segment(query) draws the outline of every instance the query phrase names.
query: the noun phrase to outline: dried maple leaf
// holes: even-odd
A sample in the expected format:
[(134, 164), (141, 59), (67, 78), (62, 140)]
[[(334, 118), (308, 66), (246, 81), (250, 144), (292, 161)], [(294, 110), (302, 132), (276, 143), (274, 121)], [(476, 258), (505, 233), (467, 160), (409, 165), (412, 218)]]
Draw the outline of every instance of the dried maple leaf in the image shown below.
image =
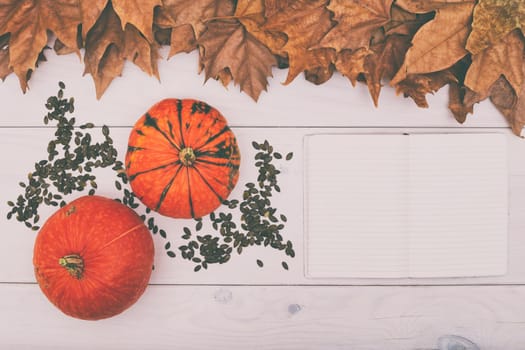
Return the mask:
[(152, 28), (154, 9), (157, 6), (161, 5), (161, 0), (112, 0), (112, 4), (115, 11), (118, 15), (121, 22), (122, 28), (124, 30), (127, 24), (131, 24), (136, 28), (147, 38), (149, 42), (153, 42), (154, 40)]
[(415, 102), (418, 107), (428, 108), (428, 104), (426, 98), (426, 94), (436, 92), (445, 85), (451, 83), (457, 83), (457, 78), (448, 70), (447, 70), (425, 74), (413, 74), (406, 77), (403, 81), (396, 85), (396, 93), (400, 94), (401, 93), (406, 97), (411, 97)]
[(143, 37), (140, 31), (133, 26), (128, 24), (125, 28), (124, 35), (124, 47), (123, 54), (124, 58), (132, 62), (147, 74), (153, 76), (160, 80), (157, 62), (160, 57), (158, 53), (158, 47), (154, 41), (151, 43)]
[(345, 49), (350, 49), (355, 50), (364, 47), (368, 47), (370, 43), (370, 39), (374, 31), (390, 21), (390, 13), (393, 0), (332, 0), (327, 8), (334, 13), (334, 20), (338, 23), (324, 37), (317, 47), (325, 47), (334, 48), (338, 51)]
[(336, 54), (335, 50), (327, 48), (322, 48), (311, 50), (306, 52), (306, 59), (309, 63), (309, 67), (304, 71), (305, 77), (306, 80), (315, 84), (318, 85), (322, 84), (327, 81), (331, 78), (335, 69)]
[(12, 69), (9, 66), (9, 48), (8, 44), (9, 40), (9, 34), (5, 34), (1, 36), (0, 37), (0, 79), (3, 81), (8, 75), (12, 73)]
[(257, 101), (261, 92), (266, 89), (268, 82), (266, 77), (271, 76), (271, 68), (278, 63), (274, 56), (267, 47), (263, 45), (246, 30), (238, 20), (218, 20), (208, 23), (208, 28), (200, 37), (198, 44), (203, 47), (201, 61), (205, 71), (205, 79), (214, 78), (228, 82), (230, 75), (234, 82), (240, 85), (241, 90), (245, 92)]
[(412, 13), (418, 13), (416, 14), (427, 13), (439, 9), (444, 8), (450, 6), (448, 5), (460, 4), (465, 2), (465, 0), (396, 0), (396, 5)]
[(478, 102), (476, 93), (464, 85), (465, 77), (468, 69), (471, 64), (471, 60), (470, 56), (466, 56), (466, 57), (453, 66), (450, 70), (457, 79), (457, 82), (450, 82), (449, 87), (449, 101), (448, 106), (456, 120), (460, 123), (464, 123), (468, 114), (473, 112), (473, 105)]
[(114, 11), (110, 3), (106, 8), (86, 37), (86, 51), (84, 59), (85, 65), (85, 73), (91, 74), (95, 83), (97, 98), (100, 98), (115, 77), (120, 76), (126, 59), (130, 60), (140, 67), (144, 71), (148, 74), (158, 76), (157, 63), (156, 63), (158, 56), (156, 43), (151, 43), (135, 28), (131, 25), (127, 24), (123, 31), (120, 19)]
[(58, 55), (67, 55), (73, 53), (74, 53), (78, 50), (78, 46), (77, 48), (72, 48), (68, 47), (64, 44), (58, 39), (56, 39), (54, 45), (53, 44), (53, 49), (57, 54)]
[(374, 43), (371, 47), (372, 54), (367, 56), (365, 60), (365, 77), (367, 85), (375, 106), (378, 106), (380, 91), (382, 86), (381, 81), (384, 79), (390, 80), (399, 69), (402, 63), (410, 44), (410, 37), (405, 35), (388, 35), (383, 42)]
[(77, 28), (81, 21), (80, 12), (78, 5), (78, 0), (27, 0), (23, 1), (15, 0), (3, 0), (0, 6), (0, 35), (10, 32), (9, 47), (9, 66), (19, 78), (22, 90), (26, 92), (28, 73), (34, 69), (40, 52), (46, 46), (48, 38), (47, 31), (52, 31), (66, 46), (75, 47), (77, 35)]
[[(490, 95), (490, 100), (495, 106), (505, 117), (511, 126), (512, 130), (517, 136), (521, 136), (522, 131), (525, 126), (525, 84), (522, 84), (521, 90), (516, 93), (504, 77), (500, 77), (491, 88)], [(525, 62), (522, 67), (525, 75)]]
[[(449, 107), (459, 122), (464, 122), (467, 113), (473, 113), (473, 105), (488, 98), (489, 98), (498, 110), (502, 113), (509, 123), (514, 133), (519, 137), (525, 125), (525, 84), (521, 84), (520, 89), (516, 91), (514, 88), (503, 75), (499, 75), (499, 77), (495, 80), (487, 91), (483, 94), (471, 90), (467, 87), (459, 85), (459, 92), (454, 91), (454, 85), (451, 84), (450, 98)], [(525, 76), (525, 58), (520, 65), (522, 76)]]
[(391, 9), (391, 16), (389, 21), (381, 28), (372, 33), (371, 45), (368, 49), (364, 47), (354, 51), (344, 50), (339, 53), (336, 63), (336, 67), (341, 73), (349, 78), (353, 85), (360, 79), (366, 83), (374, 103), (377, 106), (383, 79), (391, 79), (398, 70), (402, 63), (406, 52), (408, 49), (412, 35), (429, 19), (427, 15), (413, 14), (393, 5)]
[(368, 74), (368, 70), (365, 66), (367, 61), (367, 57), (374, 52), (368, 48), (364, 47), (353, 51), (351, 50), (343, 50), (337, 54), (335, 65), (336, 69), (344, 76), (348, 78), (353, 86), (355, 86), (357, 82), (358, 78), (361, 74)]
[(277, 32), (271, 32), (263, 29), (263, 27), (266, 22), (266, 18), (265, 14), (266, 10), (266, 5), (263, 0), (238, 0), (236, 7), (234, 17), (238, 19), (249, 33), (266, 46), (274, 53), (279, 52), (281, 48), (285, 45), (287, 38), (285, 34)]
[(472, 54), (477, 54), (489, 46), (496, 44), (511, 31), (518, 29), (524, 30), (525, 26), (525, 2), (522, 0), (479, 0), (474, 10), (472, 27), (472, 31), (467, 42), (466, 47)]
[(162, 28), (172, 28), (171, 41), (171, 49), (168, 57), (171, 57), (177, 53), (190, 51), (196, 48), (196, 43), (206, 28), (207, 21), (216, 18), (231, 17), (234, 13), (234, 4), (232, 0), (196, 0), (189, 2), (186, 0), (163, 0), (162, 5), (155, 13), (154, 23)]
[(274, 12), (272, 16), (268, 17), (266, 22), (262, 28), (266, 31), (284, 33), (287, 38), (286, 44), (280, 49), (273, 53), (288, 57), (289, 65), (289, 69), (287, 78), (284, 84), (288, 84), (298, 75), (304, 71), (322, 68), (330, 69), (326, 66), (321, 67), (320, 64), (333, 63), (329, 62), (334, 55), (331, 49), (322, 48), (320, 49), (310, 49), (319, 43), (319, 42), (333, 26), (330, 13), (325, 6), (328, 0), (297, 0), (295, 1), (287, 1), (288, 6), (278, 7), (282, 10)]
[(268, 18), (281, 12), (288, 8), (289, 6), (293, 4), (296, 0), (264, 0), (264, 17)]
[(472, 114), (473, 112), (474, 101), (468, 102), (469, 98), (468, 99), (467, 94), (476, 94), (472, 92), (472, 91), (456, 82), (451, 82), (449, 85), (449, 100), (448, 107), (457, 121), (462, 124), (466, 121), (466, 118), (469, 113)]
[(505, 36), (497, 43), (489, 47), (480, 53), (472, 56), (472, 63), (466, 74), (465, 81), (465, 85), (476, 93), (486, 96), (490, 88), (502, 74), (516, 91), (520, 91), (523, 80), (523, 75), (522, 68), (523, 61), (524, 43), (518, 32), (515, 30)]
[(422, 1), (412, 1), (398, 2), (397, 4), (409, 11), (424, 13), (431, 9), (430, 3), (434, 3), (436, 12), (434, 19), (423, 25), (412, 38), (412, 46), (407, 52), (402, 66), (392, 80), (391, 85), (397, 85), (409, 75), (414, 74), (420, 74), (441, 71), (451, 67), (468, 53), (465, 48), (465, 44), (469, 31), (469, 25), (474, 4), (474, 0), (455, 1), (451, 2), (445, 0), (428, 2)]
[(405, 10), (394, 4), (391, 9), (390, 19), (383, 27), (386, 35), (392, 35), (396, 34), (401, 35), (406, 35), (413, 36), (417, 29), (421, 26), (422, 22), (427, 22), (424, 16), (409, 12)]
[(82, 22), (82, 38), (86, 38), (88, 32), (95, 24), (103, 11), (106, 7), (109, 0), (79, 0), (78, 2), (80, 9), (81, 16)]

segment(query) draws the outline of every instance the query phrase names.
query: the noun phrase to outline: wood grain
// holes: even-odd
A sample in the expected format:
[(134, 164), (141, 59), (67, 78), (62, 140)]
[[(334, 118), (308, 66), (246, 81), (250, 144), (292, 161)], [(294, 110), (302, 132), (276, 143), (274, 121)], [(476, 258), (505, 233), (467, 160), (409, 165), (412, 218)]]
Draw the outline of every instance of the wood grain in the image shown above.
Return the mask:
[(94, 322), (76, 320), (63, 315), (48, 302), (35, 285), (3, 285), (0, 289), (0, 344), (7, 349), (24, 349), (38, 343), (38, 348), (69, 349), (237, 349), (436, 349), (438, 338), (445, 335), (463, 336), (478, 345), (480, 349), (523, 349), (525, 345), (525, 287), (311, 287), (150, 286), (141, 300), (122, 314), (110, 319)]

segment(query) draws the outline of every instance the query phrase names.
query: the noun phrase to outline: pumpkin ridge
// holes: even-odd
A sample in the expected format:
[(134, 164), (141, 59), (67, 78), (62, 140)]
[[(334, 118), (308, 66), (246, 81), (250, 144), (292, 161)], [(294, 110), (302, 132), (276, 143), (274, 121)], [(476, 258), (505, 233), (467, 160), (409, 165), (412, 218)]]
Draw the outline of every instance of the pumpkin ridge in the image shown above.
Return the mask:
[[(129, 177), (129, 181), (133, 181), (137, 176), (152, 172), (166, 168), (170, 166), (173, 166), (180, 165), (180, 160), (176, 160), (176, 161), (166, 164), (162, 165), (146, 170), (140, 171), (134, 174), (131, 174)], [(129, 169), (129, 165), (128, 163), (128, 167)]]
[(238, 164), (234, 164), (231, 162), (222, 163), (210, 161), (211, 160), (206, 160), (197, 158), (195, 161), (196, 162), (207, 164), (220, 167), (229, 167), (235, 169), (239, 169), (239, 165)]
[(210, 112), (211, 108), (208, 104), (201, 101), (194, 101), (191, 108), (191, 114), (195, 114), (197, 111), (204, 114), (208, 114)]
[(128, 145), (127, 151), (131, 153), (132, 152), (143, 150), (148, 150), (144, 148), (143, 147), (137, 146)]
[(205, 141), (204, 144), (195, 148), (199, 149), (209, 144), (216, 139), (226, 132), (230, 131), (230, 129), (227, 125), (217, 133), (208, 138), (209, 139)]
[[(98, 249), (100, 251), (104, 249), (118, 240), (122, 238), (136, 230), (141, 228), (144, 224), (142, 222), (122, 233), (116, 237), (112, 239), (108, 242), (106, 243)], [(96, 256), (96, 253), (93, 255)]]
[(224, 154), (224, 152), (210, 151), (203, 151), (205, 152), (199, 151), (200, 152), (195, 151), (196, 157), (206, 157), (220, 159), (229, 159), (231, 158), (228, 154)]
[(186, 172), (188, 187), (188, 195), (189, 193), (188, 200), (190, 209), (190, 213), (191, 217), (195, 217), (194, 212), (194, 208), (191, 193), (191, 187), (190, 180), (189, 167), (184, 167), (186, 168)]
[(143, 125), (146, 127), (152, 127), (157, 131), (169, 142), (171, 146), (180, 151), (180, 147), (174, 143), (172, 139), (162, 130), (158, 126), (156, 118), (153, 117), (148, 113), (145, 114), (145, 119)]
[(224, 200), (216, 191), (206, 179), (201, 173), (198, 169), (197, 167), (192, 167), (207, 186), (219, 200), (221, 204)]
[(155, 211), (157, 211), (159, 210), (162, 203), (165, 199), (165, 198), (175, 179), (183, 167), (181, 163), (178, 169), (177, 169), (175, 174), (174, 175), (165, 187), (162, 192), (157, 203), (156, 208), (155, 206)]
[(175, 138), (173, 131), (173, 125), (172, 123), (168, 118), (167, 122), (169, 130), (170, 135), (172, 139), (176, 139)]
[(182, 114), (183, 104), (181, 100), (179, 98), (176, 102), (177, 112), (177, 116), (179, 124), (179, 128), (181, 140), (181, 148), (185, 148), (186, 146), (185, 139), (184, 141), (184, 136), (182, 130)]

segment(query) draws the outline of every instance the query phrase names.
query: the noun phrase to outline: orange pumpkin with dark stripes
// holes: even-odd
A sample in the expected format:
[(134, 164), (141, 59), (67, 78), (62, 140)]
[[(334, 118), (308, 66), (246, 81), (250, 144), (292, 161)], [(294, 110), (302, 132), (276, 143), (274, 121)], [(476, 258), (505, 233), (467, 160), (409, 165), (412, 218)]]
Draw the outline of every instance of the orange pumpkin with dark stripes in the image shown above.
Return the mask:
[(236, 139), (223, 116), (215, 109), (204, 102), (188, 99), (165, 99), (151, 107), (136, 123), (130, 134), (125, 162), (127, 175), (134, 194), (149, 208), (167, 216), (178, 218), (197, 218), (207, 215), (217, 208), (229, 195), (237, 182), (239, 174), (240, 154)]

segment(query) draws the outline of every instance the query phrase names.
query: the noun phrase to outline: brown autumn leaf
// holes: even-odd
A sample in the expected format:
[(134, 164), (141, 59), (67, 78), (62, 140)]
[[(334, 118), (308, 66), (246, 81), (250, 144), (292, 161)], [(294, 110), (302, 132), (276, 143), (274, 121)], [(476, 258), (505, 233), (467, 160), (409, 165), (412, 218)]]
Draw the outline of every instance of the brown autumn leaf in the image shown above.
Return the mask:
[(53, 46), (53, 50), (55, 51), (57, 55), (66, 55), (74, 53), (78, 50), (78, 47), (74, 48), (67, 47), (67, 46), (58, 39), (56, 39)]
[[(504, 75), (500, 75), (497, 80), (493, 82), (488, 91), (483, 94), (475, 92), (464, 86), (459, 88), (459, 98), (453, 90), (451, 92), (449, 106), (454, 115), (459, 122), (464, 122), (467, 113), (473, 113), (473, 105), (489, 98), (494, 105), (503, 115), (509, 123), (514, 133), (519, 137), (525, 124), (525, 84), (521, 84), (520, 89), (516, 91), (512, 85), (507, 80)], [(525, 76), (525, 58), (521, 63), (522, 76)], [(451, 88), (454, 86), (451, 83)]]
[(391, 16), (389, 21), (381, 28), (372, 33), (371, 44), (370, 49), (361, 48), (353, 52), (347, 50), (343, 50), (336, 61), (336, 67), (341, 73), (349, 78), (354, 86), (359, 78), (366, 83), (375, 106), (378, 106), (378, 101), (383, 79), (391, 80), (402, 64), (406, 52), (410, 45), (410, 39), (419, 28), (429, 19), (429, 15), (412, 14), (393, 4), (391, 11)]
[(162, 28), (172, 28), (171, 39), (171, 46), (168, 58), (180, 52), (188, 52), (193, 50), (196, 46), (197, 41), (206, 29), (206, 25), (211, 19), (229, 17), (233, 16), (234, 12), (234, 4), (232, 0), (196, 0), (189, 2), (186, 0), (162, 0), (162, 6), (155, 11), (155, 24)]
[(451, 83), (457, 83), (457, 79), (451, 71), (447, 69), (442, 71), (424, 74), (413, 74), (409, 75), (401, 82), (396, 85), (396, 94), (402, 94), (406, 97), (411, 97), (419, 108), (428, 108), (428, 104), (426, 98), (426, 94), (436, 92), (444, 86)]
[(262, 91), (266, 91), (268, 83), (267, 79), (271, 74), (271, 68), (277, 64), (276, 59), (267, 47), (263, 45), (245, 29), (243, 25), (237, 20), (218, 20), (209, 22), (206, 30), (201, 36), (197, 44), (203, 47), (201, 61), (204, 68), (206, 81), (210, 78), (219, 79), (224, 83), (229, 82), (230, 76), (239, 87), (256, 101), (257, 101)]
[(123, 55), (125, 59), (131, 61), (136, 65), (144, 72), (150, 76), (155, 76), (158, 80), (160, 79), (157, 62), (160, 57), (157, 44), (154, 41), (150, 43), (135, 26), (127, 24), (125, 28), (124, 33), (124, 46)]
[(364, 74), (368, 74), (368, 68), (365, 67), (367, 61), (367, 57), (373, 54), (373, 52), (371, 49), (363, 47), (356, 50), (343, 50), (337, 53), (337, 57), (335, 61), (335, 66), (338, 71), (344, 76), (348, 78), (353, 86), (355, 86), (357, 82), (360, 75)]
[(525, 26), (525, 1), (521, 0), (479, 0), (474, 10), (473, 15), (472, 31), (469, 36), (466, 46), (467, 50), (474, 54), (479, 54), (483, 50), (492, 45), (495, 45), (509, 33), (515, 29), (521, 29), (523, 34)]
[[(451, 2), (444, 0), (442, 1), (432, 1), (436, 6), (434, 19), (425, 24), (417, 31), (412, 40), (412, 46), (407, 52), (402, 66), (392, 80), (390, 85), (397, 85), (409, 75), (436, 72), (444, 70), (452, 66), (466, 55), (465, 43), (469, 32), (469, 25), (474, 4), (474, 0), (455, 1)], [(423, 13), (431, 9), (430, 4), (422, 0), (420, 2), (414, 1), (398, 2), (398, 5), (409, 11), (418, 11)]]
[[(322, 84), (329, 80), (332, 76), (335, 70), (336, 53), (335, 50), (327, 48), (317, 49), (311, 50), (306, 53), (306, 58), (309, 63), (309, 67), (304, 71), (305, 79), (310, 82), (316, 85)], [(311, 53), (311, 57), (307, 57), (310, 55)]]
[(460, 4), (465, 2), (465, 0), (396, 0), (396, 5), (412, 13), (418, 14), (427, 13), (439, 9), (444, 8), (450, 6), (448, 5)]
[(27, 84), (28, 72), (34, 70), (39, 54), (46, 45), (48, 40), (47, 30), (52, 31), (66, 46), (75, 47), (77, 35), (77, 28), (81, 21), (80, 11), (77, 0), (29, 0), (25, 1), (13, 0), (4, 0), (0, 8), (0, 36), (10, 32), (9, 47), (9, 65), (18, 77), (23, 91), (27, 91)]
[(274, 12), (272, 16), (268, 17), (262, 29), (272, 33), (277, 32), (284, 33), (287, 38), (285, 45), (273, 53), (281, 56), (288, 57), (289, 65), (289, 69), (287, 78), (284, 84), (289, 84), (298, 75), (304, 71), (311, 71), (322, 68), (329, 70), (328, 65), (332, 64), (332, 58), (335, 57), (332, 49), (322, 48), (312, 49), (325, 35), (333, 26), (330, 13), (325, 6), (328, 0), (298, 0), (291, 2), (285, 0), (288, 5), (280, 7), (274, 4), (282, 10)]
[(478, 54), (472, 56), (472, 63), (466, 75), (464, 84), (473, 91), (484, 96), (488, 95), (489, 89), (501, 75), (505, 76), (507, 82), (511, 84), (515, 91), (520, 91), (523, 80), (523, 74), (522, 70), (524, 46), (523, 40), (517, 30), (514, 30), (501, 39), (499, 42), (487, 48)]
[(170, 51), (168, 55), (168, 59), (178, 53), (188, 53), (196, 49), (197, 49), (197, 42), (192, 27), (189, 25), (183, 25), (172, 28), (171, 32), (170, 45)]
[(80, 7), (80, 11), (82, 23), (82, 38), (85, 39), (89, 30), (94, 26), (103, 11), (106, 7), (109, 0), (78, 0), (78, 6)]
[(473, 107), (476, 102), (470, 97), (469, 99), (469, 95), (473, 96), (476, 94), (458, 82), (451, 82), (449, 85), (449, 98), (448, 107), (457, 121), (462, 124), (466, 121), (467, 115), (473, 113)]
[[(515, 135), (520, 136), (525, 126), (525, 84), (522, 84), (521, 89), (516, 93), (512, 87), (504, 77), (500, 77), (493, 85), (490, 92), (490, 100), (494, 105), (505, 117), (509, 123)], [(522, 67), (525, 75), (525, 62)]]
[(127, 24), (123, 31), (120, 19), (114, 11), (110, 3), (108, 5), (96, 23), (88, 33), (85, 45), (86, 51), (84, 59), (85, 66), (85, 70), (84, 74), (91, 74), (93, 78), (97, 94), (97, 98), (100, 98), (115, 77), (120, 76), (126, 59), (130, 60), (138, 66), (145, 72), (150, 75), (158, 76), (157, 63), (158, 55), (156, 43), (151, 43), (135, 28), (131, 25)]
[(268, 18), (277, 14), (280, 12), (284, 11), (286, 9), (296, 1), (297, 0), (264, 0), (264, 18)]
[(473, 107), (475, 103), (479, 102), (478, 97), (479, 95), (464, 85), (465, 77), (468, 69), (471, 64), (471, 60), (470, 56), (466, 56), (452, 67), (450, 70), (457, 79), (457, 82), (450, 82), (448, 91), (449, 97), (448, 107), (457, 121), (460, 123), (464, 123), (468, 114), (473, 114)]
[[(126, 24), (131, 24), (137, 28), (151, 43), (154, 39), (153, 32), (153, 17), (155, 7), (161, 5), (161, 0), (111, 0), (112, 7), (120, 19), (123, 31), (125, 28)], [(80, 9), (82, 20), (82, 37), (86, 38), (88, 32), (95, 24), (108, 4), (109, 0), (78, 0), (78, 5)]]
[(417, 30), (422, 24), (428, 20), (424, 15), (412, 13), (401, 8), (394, 3), (391, 8), (390, 20), (383, 27), (386, 35), (408, 35), (412, 37)]
[(284, 33), (276, 32), (271, 32), (263, 29), (263, 27), (266, 22), (266, 18), (265, 14), (266, 10), (266, 5), (263, 0), (238, 0), (236, 7), (234, 17), (238, 19), (243, 25), (247, 31), (263, 44), (269, 48), (274, 53), (279, 52), (282, 47), (286, 44), (287, 38)]
[(140, 31), (150, 43), (154, 42), (153, 31), (153, 23), (154, 7), (161, 5), (161, 0), (111, 0), (114, 9), (120, 19), (123, 31), (125, 29), (127, 24), (130, 24)]
[(382, 41), (375, 43), (371, 46), (372, 54), (367, 56), (365, 60), (365, 78), (371, 96), (375, 106), (378, 106), (380, 91), (382, 87), (381, 83), (383, 79), (390, 80), (400, 68), (403, 62), (406, 53), (410, 45), (410, 37), (406, 35), (389, 35)]
[(1, 36), (0, 37), (0, 78), (3, 82), (7, 76), (13, 72), (9, 65), (9, 48), (8, 44), (9, 40), (9, 34), (5, 34)]
[(322, 39), (316, 47), (327, 47), (336, 49), (338, 52), (344, 49), (349, 49), (356, 50), (360, 48), (369, 46), (372, 33), (377, 29), (389, 22), (391, 9), (393, 0), (332, 0), (327, 7), (334, 15), (334, 19), (337, 23)]

